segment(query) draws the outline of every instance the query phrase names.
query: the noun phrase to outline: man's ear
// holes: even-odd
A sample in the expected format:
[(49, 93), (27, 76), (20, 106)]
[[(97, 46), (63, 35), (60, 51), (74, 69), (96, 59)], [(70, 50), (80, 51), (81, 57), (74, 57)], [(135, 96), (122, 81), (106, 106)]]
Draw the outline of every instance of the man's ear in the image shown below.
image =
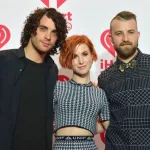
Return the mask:
[(113, 45), (113, 43), (112, 36), (110, 32), (108, 36), (110, 41)]
[(138, 40), (140, 36), (140, 32), (138, 30)]

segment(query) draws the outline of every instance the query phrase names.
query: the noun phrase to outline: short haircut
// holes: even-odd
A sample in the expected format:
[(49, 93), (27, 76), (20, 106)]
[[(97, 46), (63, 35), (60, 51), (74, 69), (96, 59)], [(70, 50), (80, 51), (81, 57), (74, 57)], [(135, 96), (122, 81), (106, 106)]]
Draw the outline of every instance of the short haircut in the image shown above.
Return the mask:
[(137, 23), (136, 15), (133, 13), (129, 11), (122, 11), (120, 12), (111, 20), (110, 25), (110, 31), (112, 28), (112, 22), (115, 20), (129, 20), (134, 19)]
[(72, 69), (72, 62), (74, 50), (75, 50), (77, 45), (84, 44), (85, 44), (89, 47), (90, 51), (93, 56), (93, 60), (96, 61), (97, 59), (97, 55), (93, 44), (89, 38), (87, 36), (83, 35), (74, 35), (69, 37), (68, 37), (64, 43), (62, 45), (60, 49), (60, 52), (59, 61), (62, 67), (65, 68)]

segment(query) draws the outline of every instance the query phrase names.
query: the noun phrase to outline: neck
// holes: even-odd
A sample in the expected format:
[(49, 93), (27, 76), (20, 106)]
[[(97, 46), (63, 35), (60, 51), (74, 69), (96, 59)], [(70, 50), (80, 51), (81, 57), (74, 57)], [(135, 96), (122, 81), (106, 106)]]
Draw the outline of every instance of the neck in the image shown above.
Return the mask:
[(135, 53), (130, 57), (126, 59), (120, 58), (122, 57), (117, 56), (119, 60), (120, 60), (125, 63), (127, 63), (131, 61), (137, 54), (138, 52), (138, 48)]
[(90, 74), (88, 72), (88, 74), (84, 76), (80, 76), (74, 73), (72, 79), (76, 82), (80, 84), (88, 84), (90, 81)]
[(46, 55), (46, 53), (41, 53), (37, 50), (35, 49), (31, 43), (31, 39), (28, 44), (24, 49), (25, 54), (26, 58), (30, 59), (31, 60), (36, 63), (43, 63)]

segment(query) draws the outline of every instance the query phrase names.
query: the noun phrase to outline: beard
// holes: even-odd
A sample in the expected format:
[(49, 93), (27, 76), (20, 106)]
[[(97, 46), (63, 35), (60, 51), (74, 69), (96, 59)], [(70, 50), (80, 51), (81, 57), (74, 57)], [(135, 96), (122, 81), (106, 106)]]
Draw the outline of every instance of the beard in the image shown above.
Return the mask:
[(37, 42), (38, 41), (36, 41), (32, 39), (31, 38), (31, 43), (34, 49), (41, 55), (45, 55), (46, 53), (46, 55), (50, 53), (51, 49), (47, 49), (46, 51), (43, 51), (39, 46)]
[(114, 48), (118, 56), (123, 59), (127, 59), (134, 55), (135, 54), (138, 47), (138, 42), (133, 45), (131, 42), (123, 42), (118, 46), (114, 45)]

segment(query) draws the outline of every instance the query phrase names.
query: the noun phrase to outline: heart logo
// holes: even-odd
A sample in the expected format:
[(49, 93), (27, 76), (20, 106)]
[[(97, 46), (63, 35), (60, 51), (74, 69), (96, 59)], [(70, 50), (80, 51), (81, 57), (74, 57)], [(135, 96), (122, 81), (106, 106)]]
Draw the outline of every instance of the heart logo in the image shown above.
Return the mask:
[(66, 2), (66, 0), (57, 0), (57, 8), (59, 8), (62, 4)]
[(0, 25), (0, 48), (2, 48), (10, 39), (10, 33), (9, 29), (5, 26), (4, 25)]
[[(46, 6), (50, 8), (51, 7), (50, 4), (51, 6), (51, 1), (49, 0), (41, 0)], [(57, 8), (58, 8), (66, 2), (66, 0), (57, 0)]]
[(110, 29), (106, 30), (101, 34), (100, 41), (104, 48), (114, 57), (116, 56), (116, 55), (113, 44), (110, 42), (109, 38), (110, 30), (108, 30)]
[(100, 133), (100, 137), (103, 143), (105, 144), (105, 133), (103, 132), (104, 133)]
[(63, 75), (59, 75), (58, 78), (59, 81), (68, 81), (69, 79), (67, 76)]

